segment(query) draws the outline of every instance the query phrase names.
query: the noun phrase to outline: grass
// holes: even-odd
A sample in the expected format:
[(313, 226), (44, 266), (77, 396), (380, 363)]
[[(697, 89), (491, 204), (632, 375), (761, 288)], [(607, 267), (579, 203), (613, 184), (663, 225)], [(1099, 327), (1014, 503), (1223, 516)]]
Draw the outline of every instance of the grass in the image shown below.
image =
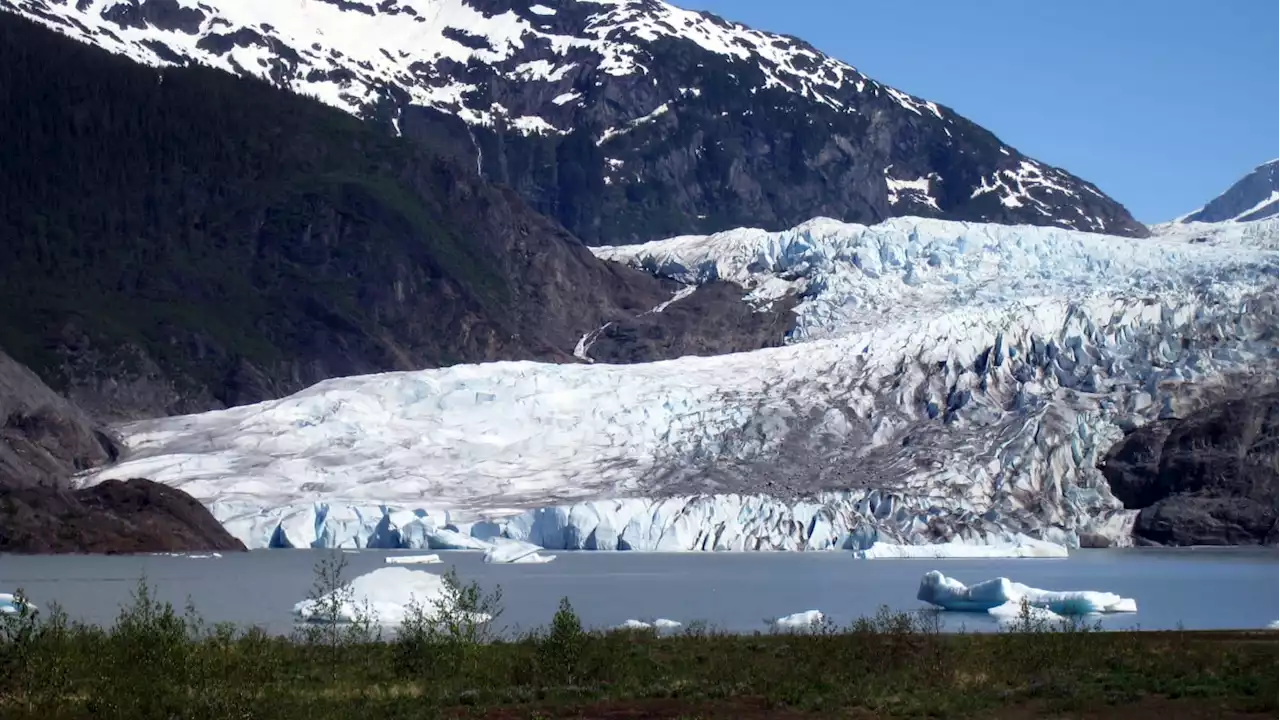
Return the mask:
[[(183, 613), (155, 599), (144, 578), (111, 627), (77, 624), (54, 606), (46, 612), (26, 611), (0, 619), (0, 718), (218, 718), (472, 718), (1035, 717), (1275, 717), (1277, 713), (1277, 637), (1275, 633), (1103, 632), (1086, 625), (1049, 626), (1026, 618), (1009, 632), (973, 635), (942, 634), (930, 614), (882, 612), (843, 629), (827, 625), (799, 634), (730, 635), (696, 625), (673, 637), (648, 631), (586, 631), (566, 599), (548, 626), (515, 640), (502, 639), (473, 614), (498, 614), (500, 599), (448, 575), (448, 600), (433, 607), (411, 608), (403, 625), (386, 637), (374, 622), (309, 625), (288, 638), (230, 626), (208, 626), (190, 606)], [(319, 566), (313, 599), (344, 586), (342, 560), (338, 557)]]

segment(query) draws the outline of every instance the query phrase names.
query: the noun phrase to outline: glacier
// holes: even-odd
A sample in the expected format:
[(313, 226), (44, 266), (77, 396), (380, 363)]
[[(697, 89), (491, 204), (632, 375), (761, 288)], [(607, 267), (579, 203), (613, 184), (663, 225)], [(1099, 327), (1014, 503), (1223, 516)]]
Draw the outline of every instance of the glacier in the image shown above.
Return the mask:
[(492, 549), (501, 538), (564, 550), (868, 550), (879, 544), (1013, 545), (1022, 537), (1076, 548), (1083, 539), (1126, 545), (1136, 513), (1122, 509), (1095, 464), (1126, 431), (1255, 385), (1274, 383), (1277, 373), (1277, 231), (1275, 222), (1168, 228), (1142, 240), (1054, 229), (901, 218), (868, 227), (819, 218), (782, 233), (749, 229), (593, 250), (597, 255), (694, 286), (721, 278), (748, 289), (747, 302), (763, 307), (790, 293), (798, 297), (796, 329), (785, 346), (751, 352), (629, 365), (504, 362), (331, 379), (279, 400), (201, 414), (136, 422), (120, 428), (127, 450), (122, 462), (83, 475), (84, 482), (147, 476), (188, 492), (249, 547)]

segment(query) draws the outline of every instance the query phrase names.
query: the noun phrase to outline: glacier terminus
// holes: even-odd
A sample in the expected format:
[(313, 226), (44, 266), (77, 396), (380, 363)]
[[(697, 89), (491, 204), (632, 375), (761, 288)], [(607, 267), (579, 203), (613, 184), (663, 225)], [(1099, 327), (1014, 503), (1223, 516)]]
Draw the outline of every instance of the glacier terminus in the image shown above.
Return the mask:
[(1126, 545), (1136, 513), (1117, 502), (1096, 464), (1125, 431), (1215, 400), (1228, 390), (1274, 383), (1277, 372), (1277, 233), (1275, 221), (1167, 225), (1146, 239), (1041, 227), (980, 224), (905, 217), (866, 227), (819, 218), (780, 233), (746, 229), (593, 250), (598, 256), (690, 285), (726, 279), (749, 290), (746, 301), (763, 308), (785, 296), (798, 298), (796, 327), (782, 348), (632, 365), (501, 362), (327, 380), (283, 399), (202, 414), (142, 421), (121, 428), (128, 450), (122, 462), (81, 476), (83, 482), (147, 476), (189, 492), (250, 548), (279, 547), (488, 548), (498, 536), (553, 549), (680, 551), (868, 549), (875, 545), (1050, 543)]

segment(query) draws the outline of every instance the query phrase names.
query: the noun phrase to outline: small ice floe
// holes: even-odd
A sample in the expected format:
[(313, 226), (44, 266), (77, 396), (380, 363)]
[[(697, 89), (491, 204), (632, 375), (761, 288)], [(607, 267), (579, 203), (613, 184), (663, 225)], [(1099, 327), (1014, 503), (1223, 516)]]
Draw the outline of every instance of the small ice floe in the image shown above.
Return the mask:
[(37, 609), (34, 604), (28, 601), (24, 601), (9, 593), (0, 593), (0, 615), (11, 615), (20, 613), (24, 607), (31, 612)]
[(865, 549), (853, 552), (856, 559), (946, 559), (969, 558), (1065, 558), (1069, 555), (1067, 547), (1058, 544), (1021, 535), (1017, 535), (1006, 542), (983, 544), (957, 542), (917, 545), (902, 545), (878, 542)]
[[(329, 592), (317, 599), (303, 600), (294, 606), (293, 612), (298, 619), (309, 622), (326, 623), (332, 622), (345, 623), (367, 620), (376, 625), (397, 625), (403, 622), (411, 603), (415, 603), (429, 619), (442, 612), (454, 612), (456, 608), (442, 606), (448, 596), (445, 591), (445, 582), (440, 575), (399, 567), (382, 568), (355, 578), (341, 589)], [(489, 615), (477, 614), (471, 618), (477, 622), (486, 622), (492, 619)]]
[(555, 559), (556, 555), (539, 555), (543, 548), (531, 543), (503, 538), (493, 538), (485, 552), (483, 559), (484, 563), (505, 564), (534, 564), (550, 562)]
[(1268, 625), (1268, 629), (1280, 629), (1280, 620), (1276, 620), (1278, 621), (1274, 621)]
[(825, 616), (820, 610), (808, 610), (777, 618), (773, 623), (775, 627), (788, 630), (808, 629), (820, 625), (824, 620)]
[(204, 553), (165, 552), (163, 553), (151, 553), (152, 556), (181, 558), (192, 559), (205, 559), (222, 558), (221, 553), (214, 552)]
[(968, 586), (937, 571), (931, 571), (922, 578), (917, 595), (918, 599), (950, 611), (967, 612), (986, 612), (998, 618), (1004, 618), (1021, 614), (1023, 601), (1032, 609), (1033, 617), (1056, 619), (1060, 616), (1075, 616), (1104, 613), (1132, 613), (1137, 611), (1136, 601), (1113, 593), (1087, 590), (1071, 591), (1054, 591), (1035, 588), (1000, 577)]
[(618, 630), (644, 630), (648, 629), (663, 630), (674, 630), (679, 628), (683, 625), (678, 621), (662, 618), (658, 618), (651, 623), (634, 619), (629, 619), (615, 628)]
[(438, 554), (426, 554), (424, 555), (395, 555), (385, 557), (385, 564), (402, 565), (439, 564), (443, 561)]

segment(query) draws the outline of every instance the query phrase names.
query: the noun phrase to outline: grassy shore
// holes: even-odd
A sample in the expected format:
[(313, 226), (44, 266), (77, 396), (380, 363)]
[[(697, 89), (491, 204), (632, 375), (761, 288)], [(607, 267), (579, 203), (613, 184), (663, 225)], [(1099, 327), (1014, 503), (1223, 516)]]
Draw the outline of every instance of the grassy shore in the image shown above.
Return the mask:
[[(71, 623), (56, 607), (0, 619), (0, 718), (206, 719), (261, 718), (324, 720), (331, 718), (761, 718), (765, 717), (1126, 718), (1277, 717), (1277, 634), (1273, 632), (1104, 632), (1082, 625), (1051, 627), (1026, 618), (1006, 633), (969, 635), (940, 633), (929, 615), (883, 612), (846, 628), (823, 627), (804, 634), (729, 635), (695, 627), (670, 637), (647, 631), (597, 632), (585, 631), (566, 600), (548, 626), (514, 641), (491, 636), (492, 623), (471, 622), (469, 612), (499, 613), (499, 598), (452, 579), (447, 607), (414, 609), (401, 627), (385, 638), (370, 622), (310, 626), (289, 637), (271, 636), (259, 630), (205, 625), (191, 608), (184, 613), (154, 600), (145, 580), (110, 628)], [(315, 597), (342, 584), (340, 566), (318, 567)]]

